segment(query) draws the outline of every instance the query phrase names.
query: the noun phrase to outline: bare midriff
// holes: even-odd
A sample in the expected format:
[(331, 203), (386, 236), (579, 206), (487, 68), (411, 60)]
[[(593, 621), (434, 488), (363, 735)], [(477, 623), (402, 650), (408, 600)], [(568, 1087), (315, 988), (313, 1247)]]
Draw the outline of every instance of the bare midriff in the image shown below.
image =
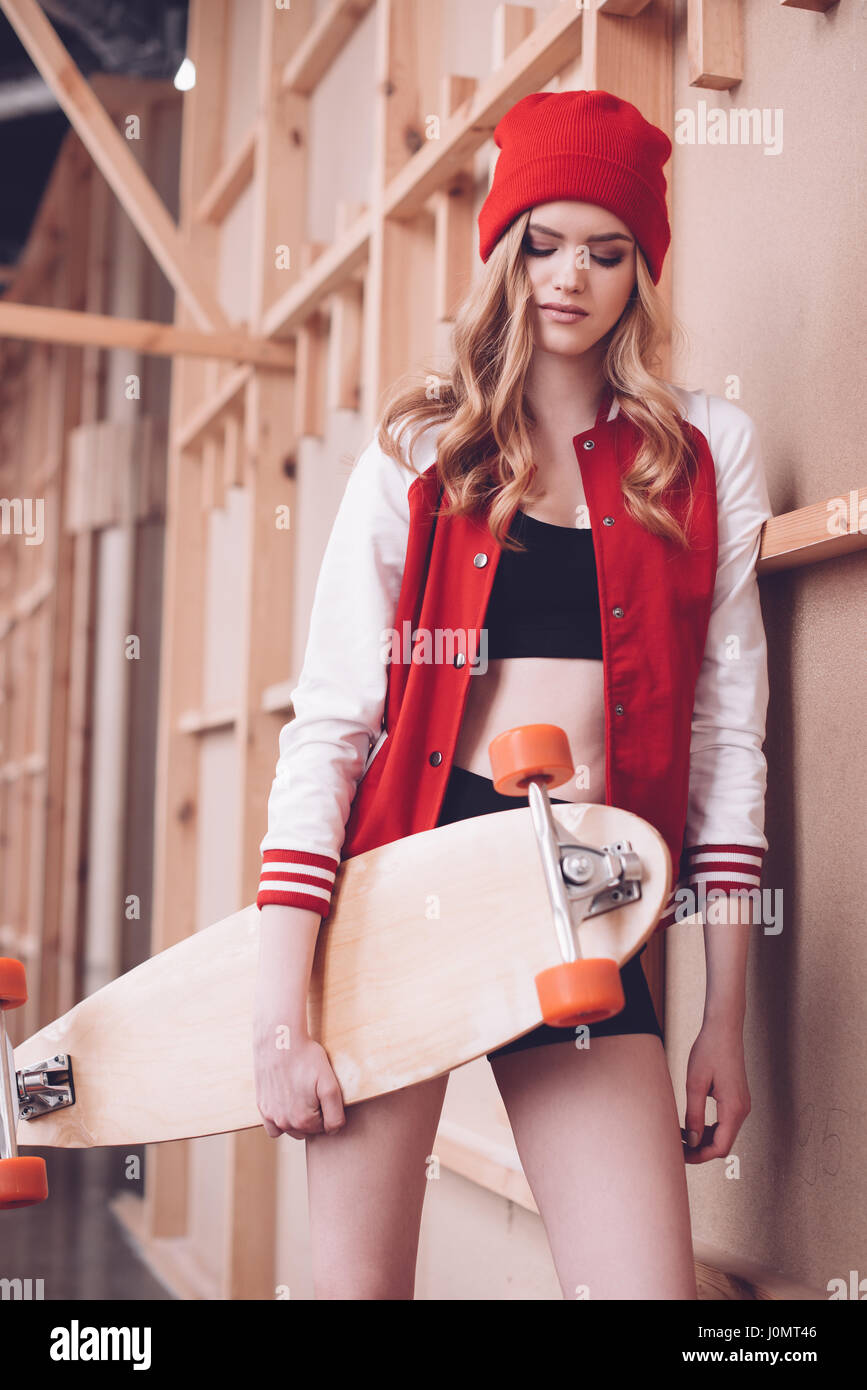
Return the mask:
[[(553, 797), (567, 801), (605, 802), (605, 730), (603, 662), (598, 659), (523, 656), (489, 660), (485, 669), (471, 675), (465, 708), (452, 764), (489, 779), (493, 776), (487, 747), (502, 732), (525, 724), (548, 723), (562, 727), (568, 737), (574, 776), (549, 792)], [(570, 513), (545, 500), (529, 514), (551, 525), (561, 525), (570, 521)], [(578, 492), (578, 502), (583, 501), (583, 491)]]
[(536, 657), (522, 657), (488, 661), (487, 671), (470, 676), (468, 694), (453, 761), (455, 765), (489, 779), (493, 776), (487, 747), (500, 732), (525, 724), (548, 723), (563, 727), (569, 740), (574, 777), (549, 792), (560, 800), (598, 802), (605, 801), (605, 729), (602, 661), (595, 660)]

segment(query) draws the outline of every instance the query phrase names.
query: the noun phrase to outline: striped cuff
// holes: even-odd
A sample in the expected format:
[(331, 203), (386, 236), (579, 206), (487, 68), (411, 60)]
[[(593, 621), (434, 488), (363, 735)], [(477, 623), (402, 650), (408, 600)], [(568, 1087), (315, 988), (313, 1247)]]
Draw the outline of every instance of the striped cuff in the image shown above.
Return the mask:
[[(656, 930), (664, 930), (674, 922), (678, 907), (683, 915), (685, 905), (688, 917), (702, 910), (703, 894), (710, 894), (712, 890), (721, 890), (726, 893), (741, 890), (760, 889), (765, 852), (764, 848), (727, 843), (698, 845), (684, 849), (681, 861), (679, 881), (674, 885), (667, 905), (660, 918)], [(676, 899), (677, 891), (686, 888), (695, 894), (693, 906), (685, 898)], [(710, 906), (717, 899), (711, 897)]]
[(334, 856), (305, 851), (282, 849), (267, 849), (264, 853), (256, 904), (259, 909), (268, 904), (282, 905), (314, 910), (324, 917), (328, 914), (334, 881), (339, 862)]

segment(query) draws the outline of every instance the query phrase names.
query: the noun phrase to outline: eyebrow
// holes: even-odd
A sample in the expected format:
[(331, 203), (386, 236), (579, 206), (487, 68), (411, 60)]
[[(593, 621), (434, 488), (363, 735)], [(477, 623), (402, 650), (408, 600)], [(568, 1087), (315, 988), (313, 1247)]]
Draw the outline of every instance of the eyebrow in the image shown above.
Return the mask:
[[(584, 244), (588, 244), (614, 240), (626, 241), (630, 245), (634, 244), (634, 239), (624, 234), (611, 232), (606, 234), (598, 234), (584, 238)], [(528, 227), (529, 230), (547, 234), (558, 240), (564, 240), (564, 235), (552, 229), (536, 222), (531, 222)]]

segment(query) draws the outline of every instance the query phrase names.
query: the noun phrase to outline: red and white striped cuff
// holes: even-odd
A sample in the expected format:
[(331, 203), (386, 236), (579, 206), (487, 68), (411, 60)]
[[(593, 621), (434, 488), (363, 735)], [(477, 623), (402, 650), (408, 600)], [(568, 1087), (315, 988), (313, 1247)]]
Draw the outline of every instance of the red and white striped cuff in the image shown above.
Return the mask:
[(732, 844), (706, 844), (687, 848), (683, 851), (679, 879), (672, 889), (669, 901), (658, 922), (656, 931), (664, 930), (674, 922), (676, 910), (684, 904), (684, 899), (676, 900), (677, 890), (685, 888), (691, 889), (695, 897), (695, 906), (690, 910), (690, 903), (686, 902), (689, 915), (701, 910), (701, 892), (710, 894), (712, 889), (727, 892), (760, 888), (762, 868), (766, 851), (761, 847)]
[(268, 849), (263, 852), (263, 860), (256, 903), (259, 909), (268, 904), (297, 907), (317, 911), (324, 917), (328, 914), (332, 891), (339, 860), (333, 856), (306, 851), (279, 849)]

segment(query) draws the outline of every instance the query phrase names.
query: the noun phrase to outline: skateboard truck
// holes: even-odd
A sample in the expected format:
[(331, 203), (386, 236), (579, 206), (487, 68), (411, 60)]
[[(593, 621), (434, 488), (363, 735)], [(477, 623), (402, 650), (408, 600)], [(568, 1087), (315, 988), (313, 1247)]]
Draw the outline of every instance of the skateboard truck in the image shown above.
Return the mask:
[[(534, 830), (541, 857), (562, 963), (536, 975), (535, 981), (545, 1023), (560, 1027), (600, 1021), (621, 1011), (625, 1003), (618, 962), (608, 957), (585, 959), (575, 928), (579, 922), (641, 898), (642, 862), (627, 840), (598, 848), (560, 840), (546, 788), (563, 784), (574, 772), (566, 733), (557, 726), (540, 724), (519, 727), (500, 734), (488, 745), (495, 789), (502, 794), (528, 797)], [(581, 905), (577, 923), (573, 914), (573, 904)]]
[(17, 1091), (19, 1117), (32, 1120), (46, 1113), (70, 1106), (75, 1103), (75, 1096), (71, 1058), (66, 1054), (58, 1054), (53, 1057), (35, 1064), (29, 1064), (24, 1070), (12, 1073)]
[(579, 958), (582, 953), (574, 932), (575, 920), (570, 904), (580, 904), (578, 921), (612, 910), (641, 897), (642, 863), (628, 841), (619, 841), (601, 848), (560, 840), (547, 792), (536, 780), (529, 784), (528, 793), (534, 828), (541, 853), (546, 882), (563, 955), (568, 960)]

